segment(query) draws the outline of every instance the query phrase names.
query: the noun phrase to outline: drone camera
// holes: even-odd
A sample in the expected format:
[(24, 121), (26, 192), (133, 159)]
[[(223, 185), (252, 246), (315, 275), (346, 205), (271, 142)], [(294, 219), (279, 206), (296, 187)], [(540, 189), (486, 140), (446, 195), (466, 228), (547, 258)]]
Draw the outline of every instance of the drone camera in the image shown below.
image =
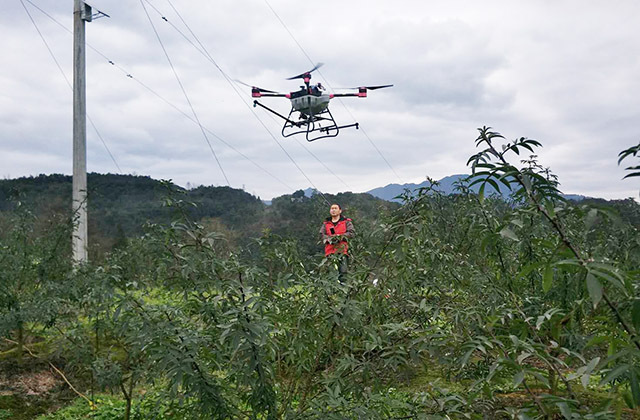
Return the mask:
[(358, 97), (367, 97), (367, 88), (365, 87), (360, 87), (358, 90)]
[(261, 97), (262, 96), (260, 90), (261, 89), (256, 88), (252, 88), (252, 97), (257, 98)]

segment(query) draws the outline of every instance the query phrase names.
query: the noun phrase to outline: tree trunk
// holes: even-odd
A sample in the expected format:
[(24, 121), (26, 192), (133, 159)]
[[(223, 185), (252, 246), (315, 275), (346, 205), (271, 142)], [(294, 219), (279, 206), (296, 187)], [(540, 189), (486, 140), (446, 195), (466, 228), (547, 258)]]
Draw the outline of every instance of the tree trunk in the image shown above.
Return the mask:
[(128, 398), (126, 398), (126, 407), (124, 416), (124, 420), (129, 420), (130, 418), (131, 409), (132, 401), (130, 397)]
[(17, 349), (17, 359), (19, 364), (22, 364), (23, 355), (24, 347), (24, 330), (22, 322), (20, 322), (18, 328), (17, 332), (18, 334), (17, 340), (18, 344)]

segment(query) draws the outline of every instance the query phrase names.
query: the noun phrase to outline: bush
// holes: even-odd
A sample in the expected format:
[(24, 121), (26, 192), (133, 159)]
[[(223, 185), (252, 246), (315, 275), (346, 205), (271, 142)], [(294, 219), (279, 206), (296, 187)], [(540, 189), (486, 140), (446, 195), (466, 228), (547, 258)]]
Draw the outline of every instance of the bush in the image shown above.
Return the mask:
[[(122, 399), (107, 395), (100, 395), (95, 398), (95, 404), (92, 410), (91, 404), (82, 398), (75, 399), (72, 404), (53, 413), (38, 417), (37, 420), (80, 420), (84, 419), (101, 420), (110, 420), (123, 419), (125, 414), (126, 406), (126, 401)], [(168, 404), (157, 394), (147, 395), (140, 399), (134, 400), (131, 416), (131, 420), (185, 420), (196, 418), (186, 413), (191, 411), (188, 405), (178, 406)], [(0, 419), (3, 419), (2, 414), (0, 411)]]

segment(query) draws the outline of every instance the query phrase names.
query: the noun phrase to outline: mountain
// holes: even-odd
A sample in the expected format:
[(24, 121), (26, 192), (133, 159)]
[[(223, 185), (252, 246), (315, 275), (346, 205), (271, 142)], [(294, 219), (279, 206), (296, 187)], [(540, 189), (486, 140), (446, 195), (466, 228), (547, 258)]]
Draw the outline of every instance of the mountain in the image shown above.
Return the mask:
[[(400, 202), (403, 200), (396, 198), (407, 190), (414, 192), (421, 188), (430, 186), (430, 182), (426, 180), (419, 184), (410, 183), (402, 184), (389, 184), (384, 187), (376, 188), (366, 192), (374, 196), (386, 200)], [(446, 195), (455, 193), (455, 184), (469, 176), (464, 174), (457, 174), (445, 177), (436, 182), (440, 184), (435, 188)], [(490, 195), (496, 193), (495, 189), (489, 185), (485, 189), (485, 194)], [(479, 185), (475, 184), (471, 189), (476, 192), (479, 190)]]
[[(402, 184), (389, 184), (384, 187), (379, 187), (366, 192), (374, 196), (388, 201), (401, 202), (401, 199), (396, 198), (407, 190), (414, 192), (421, 188), (430, 186), (430, 182), (427, 180), (419, 184), (410, 183)], [(456, 183), (463, 180), (469, 176), (465, 174), (455, 174), (438, 180), (438, 185), (434, 188), (447, 195), (452, 194), (456, 192)], [(505, 198), (509, 196), (509, 192), (506, 188), (502, 188), (498, 193), (492, 186), (487, 184), (485, 188), (485, 196), (498, 194)], [(562, 194), (566, 199), (576, 201), (581, 201), (589, 197), (576, 194)], [(477, 193), (480, 187), (480, 183), (471, 187), (471, 190)]]

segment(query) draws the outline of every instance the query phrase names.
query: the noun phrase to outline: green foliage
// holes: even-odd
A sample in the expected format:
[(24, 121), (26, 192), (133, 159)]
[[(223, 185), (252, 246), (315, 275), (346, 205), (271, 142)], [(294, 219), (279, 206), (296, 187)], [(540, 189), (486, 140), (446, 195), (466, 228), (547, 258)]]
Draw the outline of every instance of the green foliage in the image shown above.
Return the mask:
[[(563, 200), (558, 179), (533, 156), (520, 159), (520, 152), (534, 153), (541, 143), (523, 137), (498, 147), (503, 137), (485, 126), (475, 141), (481, 150), (468, 161), (475, 172), (451, 195), (443, 195), (432, 185), (405, 197), (404, 206), (388, 205), (353, 193), (326, 197), (340, 203), (355, 221), (358, 236), (350, 245), (352, 256), (346, 281), (339, 282), (335, 259), (318, 257), (317, 230), (328, 209), (321, 197), (296, 193), (276, 199), (268, 209), (254, 203), (253, 223), (234, 219), (243, 207), (229, 207), (229, 226), (212, 222), (219, 216), (191, 203), (189, 192), (165, 184), (165, 212), (173, 214), (173, 223), (147, 223), (141, 236), (125, 240), (99, 262), (70, 271), (48, 233), (35, 242), (26, 222), (8, 224), (17, 228), (3, 236), (2, 266), (11, 265), (6, 294), (22, 304), (18, 313), (9, 305), (1, 306), (6, 335), (15, 330), (15, 312), (28, 321), (32, 337), (47, 341), (52, 351), (40, 355), (60, 364), (80, 389), (119, 394), (96, 402), (95, 410), (83, 399), (47, 418), (195, 418), (309, 419), (466, 418), (564, 418), (571, 419), (632, 418), (640, 402), (639, 289), (640, 243), (635, 216), (639, 211), (637, 203), (576, 203)], [(230, 243), (227, 229), (267, 228), (249, 247)], [(41, 255), (55, 255), (41, 276), (25, 262)], [(484, 196), (485, 186), (512, 191), (511, 201)], [(42, 316), (42, 299), (56, 303)], [(204, 202), (211, 191), (198, 190)], [(472, 193), (473, 185), (480, 185), (480, 194)], [(21, 287), (28, 293), (11, 292)]]
[[(56, 294), (67, 282), (70, 265), (68, 261), (69, 249), (66, 245), (71, 234), (70, 224), (58, 219), (40, 221), (18, 201), (18, 210), (9, 221), (9, 228), (0, 234), (0, 313), (0, 336), (11, 337), (17, 342), (19, 359), (23, 355), (23, 346), (28, 337), (32, 323), (37, 322), (46, 326), (54, 323), (63, 309), (57, 305)], [(46, 235), (38, 234), (37, 226), (47, 231)]]
[[(122, 400), (109, 395), (100, 395), (95, 398), (93, 405), (81, 398), (77, 399), (70, 405), (50, 414), (39, 416), (36, 420), (80, 420), (84, 419), (101, 420), (111, 420), (124, 418), (126, 407), (126, 402)], [(152, 394), (150, 395), (145, 395), (134, 402), (135, 406), (130, 417), (133, 420), (182, 420), (197, 419), (197, 416), (189, 414), (190, 406), (187, 404), (180, 405), (164, 402), (158, 399), (157, 395)]]
[[(640, 152), (640, 143), (637, 145), (629, 148), (619, 153), (618, 165), (622, 162), (622, 161), (631, 156), (636, 157), (640, 157), (638, 155)], [(640, 165), (635, 166), (631, 166), (624, 169), (632, 173), (626, 174), (624, 178), (640, 176)]]

